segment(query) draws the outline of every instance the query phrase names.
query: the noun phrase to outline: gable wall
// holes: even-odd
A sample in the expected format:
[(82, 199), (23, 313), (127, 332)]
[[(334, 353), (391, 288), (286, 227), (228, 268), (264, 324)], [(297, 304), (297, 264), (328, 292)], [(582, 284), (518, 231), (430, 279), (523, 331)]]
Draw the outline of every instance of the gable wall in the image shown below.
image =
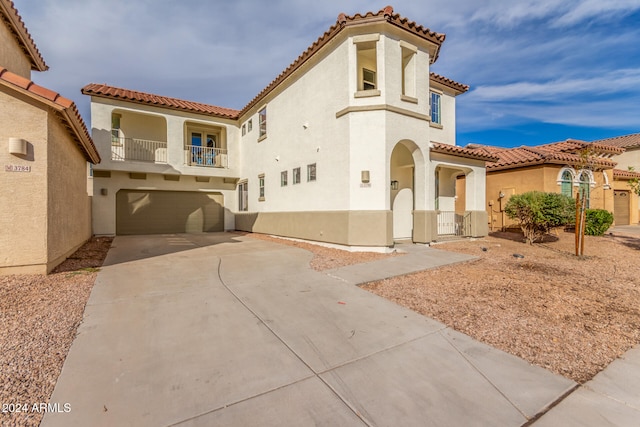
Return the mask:
[(48, 117), (48, 142), (47, 146), (49, 166), (47, 175), (49, 188), (47, 200), (48, 205), (47, 228), (48, 248), (47, 252), (48, 260), (48, 269), (52, 269), (91, 237), (91, 208), (90, 199), (87, 193), (87, 163), (79, 148), (55, 114), (50, 113)]
[[(30, 99), (14, 92), (10, 92), (0, 89), (0, 201), (0, 248), (0, 273), (44, 273), (47, 260), (47, 137), (47, 111), (41, 107), (34, 105)], [(28, 140), (28, 154), (24, 156), (10, 154), (8, 148), (8, 140), (12, 137)], [(30, 172), (7, 172), (6, 166), (30, 166)]]
[(12, 72), (26, 78), (31, 79), (31, 64), (27, 56), (20, 47), (13, 34), (7, 27), (1, 19), (0, 22), (0, 65)]

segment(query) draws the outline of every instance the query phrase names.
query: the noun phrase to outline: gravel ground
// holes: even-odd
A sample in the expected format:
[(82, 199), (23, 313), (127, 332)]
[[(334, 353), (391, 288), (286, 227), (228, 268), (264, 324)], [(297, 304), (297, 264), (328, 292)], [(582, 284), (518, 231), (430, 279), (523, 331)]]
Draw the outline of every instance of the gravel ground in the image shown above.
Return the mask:
[(315, 270), (319, 271), (372, 261), (392, 256), (402, 255), (397, 253), (391, 253), (387, 254), (383, 253), (365, 252), (353, 252), (325, 247), (317, 244), (302, 242), (260, 234), (248, 234), (253, 238), (270, 241), (277, 243), (288, 245), (311, 251), (314, 255), (309, 265)]
[[(367, 284), (364, 288), (427, 316), (434, 318), (459, 331), (580, 383), (586, 382), (624, 352), (640, 342), (640, 238), (623, 236), (587, 237), (584, 257), (579, 259), (574, 256), (574, 234), (561, 232), (556, 236), (549, 236), (546, 243), (531, 245), (521, 243), (522, 234), (498, 233), (481, 240), (452, 242), (435, 246), (436, 248), (480, 256), (478, 260)], [(515, 258), (514, 253), (525, 257)]]
[(91, 240), (48, 275), (24, 275), (0, 276), (0, 426), (38, 426), (44, 413), (34, 409), (33, 404), (48, 403), (81, 319), (98, 271), (113, 239), (104, 237)]

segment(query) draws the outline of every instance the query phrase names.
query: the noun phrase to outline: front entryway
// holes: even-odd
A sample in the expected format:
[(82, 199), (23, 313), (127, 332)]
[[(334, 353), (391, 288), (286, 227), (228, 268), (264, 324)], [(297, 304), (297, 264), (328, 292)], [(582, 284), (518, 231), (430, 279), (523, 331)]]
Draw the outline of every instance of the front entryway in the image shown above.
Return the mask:
[(413, 225), (414, 193), (414, 172), (415, 166), (413, 156), (409, 149), (400, 142), (394, 148), (391, 155), (391, 162), (390, 172), (391, 180), (390, 187), (391, 206), (393, 214), (393, 236), (394, 240), (410, 239), (412, 237)]
[(120, 190), (116, 196), (116, 234), (121, 235), (147, 234), (188, 233), (224, 231), (224, 208), (223, 195), (219, 193), (169, 191), (135, 190)]

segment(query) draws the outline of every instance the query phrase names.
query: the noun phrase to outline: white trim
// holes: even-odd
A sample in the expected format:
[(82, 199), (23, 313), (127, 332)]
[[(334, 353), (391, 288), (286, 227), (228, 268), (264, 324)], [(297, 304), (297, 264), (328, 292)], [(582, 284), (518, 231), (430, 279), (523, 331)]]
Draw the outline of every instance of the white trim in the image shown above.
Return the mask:
[(608, 190), (609, 190), (612, 188), (610, 184), (608, 176), (606, 173), (607, 172), (603, 170), (602, 172), (603, 178), (603, 189)]
[(587, 175), (589, 179), (589, 181), (588, 182), (591, 188), (595, 188), (596, 184), (596, 182), (592, 171), (588, 169), (583, 169), (579, 171), (578, 170), (578, 174), (576, 182), (574, 185), (578, 187), (581, 182), (580, 179), (583, 173)]
[(577, 175), (575, 169), (569, 166), (563, 166), (565, 167), (561, 168), (557, 176), (557, 184), (560, 185), (564, 182), (563, 181), (562, 177), (565, 171), (569, 171), (571, 174), (572, 178), (571, 180), (574, 185), (577, 180)]

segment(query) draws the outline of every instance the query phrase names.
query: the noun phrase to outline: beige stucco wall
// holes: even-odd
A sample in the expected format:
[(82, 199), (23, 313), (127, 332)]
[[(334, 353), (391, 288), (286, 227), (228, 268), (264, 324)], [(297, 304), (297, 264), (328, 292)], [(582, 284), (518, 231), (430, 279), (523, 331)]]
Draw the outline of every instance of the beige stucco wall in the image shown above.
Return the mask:
[(392, 217), (390, 211), (319, 211), (314, 212), (272, 212), (240, 213), (236, 215), (236, 230), (279, 235), (281, 236), (353, 246), (367, 246), (371, 247), (392, 246), (393, 242), (391, 225)]
[[(558, 175), (563, 166), (547, 164), (516, 169), (497, 171), (488, 171), (487, 176), (487, 182), (486, 186), (487, 192), (487, 210), (490, 230), (497, 230), (503, 227), (517, 227), (517, 222), (508, 218), (504, 212), (504, 207), (512, 194), (520, 194), (531, 191), (539, 191), (560, 193), (561, 187), (558, 183)], [(613, 189), (606, 187), (602, 171), (593, 172), (595, 184), (591, 187), (590, 196), (590, 209), (603, 209), (613, 212)], [(613, 183), (612, 170), (607, 170), (608, 182), (612, 187)], [(574, 195), (578, 191), (578, 187), (573, 186)], [(502, 198), (498, 197), (501, 192), (506, 195)]]
[(69, 134), (60, 121), (54, 114), (49, 114), (48, 119), (48, 141), (47, 146), (49, 166), (47, 176), (48, 187), (47, 244), (48, 270), (52, 269), (91, 237), (91, 203), (87, 191), (87, 163), (79, 148)]
[(7, 68), (9, 71), (29, 79), (31, 75), (31, 64), (28, 58), (18, 44), (13, 34), (9, 30), (3, 21), (0, 25), (0, 66)]
[(632, 148), (628, 148), (624, 153), (613, 157), (612, 159), (618, 163), (616, 167), (618, 169), (624, 170), (628, 170), (629, 167), (633, 167), (635, 171), (640, 171), (640, 147), (636, 147)]
[[(42, 273), (46, 272), (47, 256), (47, 163), (48, 158), (47, 141), (47, 111), (26, 98), (13, 92), (9, 93), (0, 88), (0, 274), (21, 273), (21, 272)], [(8, 140), (11, 136), (28, 140), (28, 153), (25, 157), (8, 153)], [(7, 172), (6, 166), (27, 166), (31, 168), (30, 172)]]

